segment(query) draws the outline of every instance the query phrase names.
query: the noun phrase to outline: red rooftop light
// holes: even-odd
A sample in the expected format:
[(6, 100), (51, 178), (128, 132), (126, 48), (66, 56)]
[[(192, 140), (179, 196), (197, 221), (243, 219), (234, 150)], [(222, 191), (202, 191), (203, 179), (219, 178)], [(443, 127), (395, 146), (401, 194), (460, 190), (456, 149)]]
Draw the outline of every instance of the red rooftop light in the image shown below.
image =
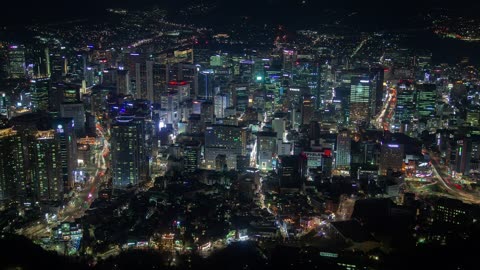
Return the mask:
[(185, 85), (188, 83), (184, 81), (170, 81), (169, 84), (170, 85), (172, 86)]

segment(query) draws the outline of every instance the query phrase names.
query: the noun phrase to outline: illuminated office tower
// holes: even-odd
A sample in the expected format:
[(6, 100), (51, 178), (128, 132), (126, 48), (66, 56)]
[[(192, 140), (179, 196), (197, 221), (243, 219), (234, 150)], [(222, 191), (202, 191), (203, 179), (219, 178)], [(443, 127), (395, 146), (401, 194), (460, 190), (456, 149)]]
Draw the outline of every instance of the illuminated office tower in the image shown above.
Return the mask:
[(217, 55), (210, 56), (210, 66), (215, 67), (219, 67), (223, 66), (224, 61), (224, 57), (220, 55), (217, 54)]
[(169, 65), (167, 65), (159, 63), (153, 63), (152, 68), (152, 79), (153, 94), (153, 98), (152, 102), (160, 104), (158, 103), (162, 102), (160, 100), (161, 94), (166, 92), (167, 86), (168, 80), (169, 82), (168, 73)]
[(80, 102), (78, 103), (62, 103), (60, 106), (60, 116), (64, 118), (73, 118), (74, 122), (74, 127), (76, 135), (80, 137), (84, 135), (85, 135), (85, 125), (86, 119), (84, 105), (84, 104)]
[(193, 64), (198, 64), (205, 65), (209, 64), (211, 54), (212, 54), (211, 50), (209, 48), (208, 44), (209, 44), (207, 39), (205, 38), (201, 38), (196, 40), (195, 44), (192, 46), (192, 50)]
[(124, 188), (130, 185), (136, 186), (141, 180), (142, 168), (144, 165), (146, 157), (144, 153), (144, 143), (143, 128), (140, 122), (135, 121), (134, 117), (119, 117), (112, 127), (111, 148), (111, 153), (112, 155), (111, 162), (113, 178), (113, 188)]
[(9, 44), (6, 42), (4, 42), (0, 41), (0, 79), (4, 79), (8, 78), (9, 74), (8, 73), (8, 63), (9, 65), (8, 58), (8, 52)]
[(24, 78), (26, 74), (25, 59), (25, 49), (24, 45), (10, 45), (7, 52), (8, 62), (7, 69), (9, 78)]
[(238, 71), (240, 78), (241, 83), (250, 83), (254, 77), (254, 61), (252, 60), (247, 59), (243, 59), (239, 61), (238, 67)]
[(0, 115), (4, 116), (8, 118), (8, 110), (10, 102), (10, 98), (7, 96), (5, 92), (0, 92)]
[(397, 96), (396, 94), (397, 101), (397, 105), (395, 109), (394, 119), (395, 123), (395, 130), (403, 130), (402, 126), (407, 123), (410, 123), (414, 115), (415, 109), (415, 92), (413, 87), (408, 87), (404, 86), (397, 89)]
[(121, 94), (126, 95), (130, 94), (130, 74), (128, 70), (124, 70), (121, 69), (117, 70), (116, 83), (117, 94)]
[(468, 126), (476, 127), (479, 126), (480, 122), (480, 110), (472, 107), (467, 109), (466, 116), (465, 124)]
[(415, 113), (418, 118), (429, 118), (435, 116), (435, 105), (437, 101), (437, 92), (435, 84), (415, 84), (416, 98), (416, 103), (415, 101), (416, 109), (416, 113)]
[(225, 110), (228, 106), (229, 108), (229, 101), (227, 95), (223, 94), (219, 94), (214, 96), (214, 109), (215, 117), (221, 119), (221, 118), (225, 118)]
[(61, 201), (63, 198), (63, 182), (60, 149), (59, 143), (55, 138), (55, 130), (46, 130), (44, 131), (38, 131), (34, 134), (35, 138), (33, 140), (31, 147), (31, 158), (33, 162), (32, 172), (33, 171), (32, 183), (35, 199), (41, 201)]
[(49, 95), (51, 91), (50, 89), (51, 87), (49, 78), (36, 78), (38, 79), (31, 80), (31, 84), (30, 86), (32, 109), (34, 111), (47, 111), (49, 108)]
[(24, 144), (19, 134), (11, 128), (2, 128), (0, 131), (0, 203), (7, 200), (18, 201), (24, 201), (26, 195), (25, 191), (26, 187), (24, 164)]
[[(51, 73), (51, 77), (54, 79), (60, 79), (67, 74), (68, 70), (68, 62), (66, 56), (65, 58), (65, 53), (61, 48), (55, 47), (57, 48), (53, 48), (51, 53), (51, 57), (46, 58), (47, 61), (46, 64), (49, 67), (47, 73)], [(48, 47), (45, 52), (47, 55), (48, 51)], [(100, 69), (103, 70), (103, 67)]]
[(213, 102), (212, 102), (208, 100), (208, 101), (203, 102), (201, 105), (201, 121), (207, 125), (210, 123), (211, 124), (215, 123), (214, 106)]
[(166, 124), (170, 124), (177, 123), (180, 119), (179, 104), (180, 104), (179, 100), (180, 100), (178, 91), (168, 91), (167, 93), (163, 93), (161, 96), (161, 101), (160, 106), (162, 111), (166, 114), (165, 121)]
[(282, 57), (283, 55), (282, 69), (287, 72), (292, 72), (293, 69), (295, 65), (295, 63), (297, 59), (297, 52), (293, 50), (283, 50), (283, 52)]
[(73, 188), (74, 184), (74, 171), (77, 166), (77, 138), (75, 134), (74, 124), (74, 120), (71, 118), (58, 118), (52, 120), (52, 128), (55, 132), (55, 139), (58, 141), (60, 149), (60, 159), (62, 174), (63, 190), (66, 194)]
[(142, 99), (146, 100), (153, 101), (154, 97), (153, 74), (153, 68), (154, 62), (148, 60), (141, 63), (136, 63), (136, 95), (136, 99)]
[(472, 138), (468, 135), (464, 137), (457, 140), (456, 142), (455, 161), (453, 170), (457, 173), (465, 175), (470, 175), (470, 171), (472, 156)]
[(277, 136), (275, 132), (257, 132), (257, 159), (258, 169), (268, 171), (273, 169), (273, 159), (276, 154), (276, 148)]
[(236, 107), (237, 111), (244, 111), (247, 109), (249, 101), (249, 95), (248, 86), (246, 85), (240, 84), (238, 85), (232, 85), (231, 92), (232, 101), (234, 106)]
[(214, 94), (214, 90), (213, 85), (214, 87), (214, 74), (213, 70), (209, 69), (206, 69), (199, 72), (198, 83), (199, 83), (198, 90), (198, 97), (202, 99), (213, 99)]
[(351, 78), (350, 93), (350, 102), (349, 106), (350, 112), (350, 116), (349, 121), (353, 124), (357, 124), (368, 123), (372, 114), (372, 109), (375, 106), (371, 104), (372, 100), (373, 89), (373, 85), (370, 79), (366, 76), (355, 76)]
[(81, 101), (80, 96), (80, 89), (78, 86), (74, 85), (70, 85), (66, 84), (67, 85), (59, 85), (62, 87), (59, 89), (61, 93), (61, 102), (66, 103), (76, 103)]
[(344, 130), (339, 132), (337, 136), (336, 148), (335, 163), (336, 168), (343, 169), (348, 169), (350, 168), (351, 158), (351, 140), (350, 133), (348, 130)]
[(392, 143), (383, 143), (381, 147), (380, 156), (380, 163), (379, 165), (380, 175), (387, 175), (388, 171), (397, 172), (401, 172), (403, 168), (404, 160), (404, 146), (400, 144)]
[(246, 147), (246, 129), (237, 126), (221, 125), (212, 125), (206, 127), (205, 134), (205, 159), (206, 169), (215, 170), (215, 162), (218, 155), (225, 155), (228, 169), (237, 169), (237, 155), (245, 155)]
[(315, 109), (315, 97), (310, 95), (304, 95), (303, 98), (301, 107), (302, 121), (302, 125), (306, 125), (309, 124), (312, 119), (314, 115)]
[(190, 141), (192, 142), (186, 142), (183, 146), (184, 171), (189, 172), (193, 172), (197, 170), (200, 163), (201, 151), (201, 145), (200, 143), (195, 141)]

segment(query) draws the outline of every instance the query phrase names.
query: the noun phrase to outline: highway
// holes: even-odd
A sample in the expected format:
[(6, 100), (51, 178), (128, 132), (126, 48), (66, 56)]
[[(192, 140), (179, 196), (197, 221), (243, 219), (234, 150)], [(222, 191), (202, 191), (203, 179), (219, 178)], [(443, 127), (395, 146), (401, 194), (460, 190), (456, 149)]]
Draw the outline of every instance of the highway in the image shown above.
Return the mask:
[(382, 108), (382, 110), (379, 114), (375, 120), (375, 125), (378, 129), (389, 130), (389, 121), (385, 121), (387, 117), (389, 120), (393, 115), (394, 110), (396, 105), (396, 91), (394, 88), (390, 88), (388, 96)]
[(440, 184), (445, 190), (448, 194), (466, 203), (480, 204), (480, 197), (465, 191), (458, 188), (452, 183), (451, 178), (446, 172), (446, 166), (442, 165), (439, 161), (440, 159), (436, 153), (429, 151), (429, 154), (431, 158), (432, 170), (433, 174)]

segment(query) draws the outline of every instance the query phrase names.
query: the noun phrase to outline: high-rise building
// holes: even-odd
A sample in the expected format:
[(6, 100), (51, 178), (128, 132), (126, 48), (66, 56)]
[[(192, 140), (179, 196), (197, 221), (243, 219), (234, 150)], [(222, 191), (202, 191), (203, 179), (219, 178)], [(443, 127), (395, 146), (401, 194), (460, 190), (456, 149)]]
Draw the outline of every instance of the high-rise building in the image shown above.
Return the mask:
[(416, 109), (416, 116), (419, 118), (429, 118), (435, 116), (435, 107), (437, 100), (437, 92), (435, 84), (415, 84), (416, 98), (416, 103), (415, 101)]
[(213, 99), (215, 93), (214, 92), (214, 74), (213, 70), (209, 69), (206, 69), (199, 72), (198, 83), (199, 83), (198, 90), (198, 97), (204, 99)]
[(350, 132), (347, 130), (342, 130), (337, 136), (336, 151), (335, 160), (335, 164), (336, 168), (345, 169), (346, 169), (350, 168), (351, 158), (351, 141)]
[(257, 165), (260, 170), (264, 170), (269, 171), (273, 169), (273, 160), (276, 155), (276, 148), (277, 136), (275, 132), (271, 132), (265, 131), (267, 132), (257, 132), (256, 136), (257, 136)]
[(49, 97), (51, 85), (50, 84), (50, 79), (48, 78), (36, 78), (38, 79), (31, 80), (31, 84), (30, 86), (32, 109), (34, 111), (47, 111), (49, 108)]
[(136, 121), (134, 117), (119, 117), (112, 127), (111, 148), (112, 160), (111, 162), (113, 178), (113, 188), (124, 188), (130, 185), (134, 186), (144, 179), (141, 178), (142, 172), (142, 168), (144, 168), (147, 161), (145, 153), (145, 138), (144, 129), (141, 121)]
[(239, 111), (244, 111), (247, 109), (249, 101), (248, 102), (249, 97), (248, 86), (246, 85), (232, 85), (231, 92), (232, 102), (234, 107), (235, 106), (238, 112)]
[(160, 104), (158, 103), (162, 102), (160, 100), (161, 94), (166, 92), (167, 86), (168, 81), (169, 83), (169, 76), (168, 78), (169, 70), (169, 65), (167, 65), (159, 63), (153, 63), (152, 66), (152, 82), (151, 82), (153, 89), (153, 98), (152, 102)]
[(60, 147), (59, 143), (55, 138), (55, 131), (53, 130), (37, 131), (34, 136), (35, 136), (31, 146), (32, 151), (29, 153), (34, 165), (32, 169), (33, 172), (32, 183), (35, 199), (41, 201), (61, 201), (63, 198), (63, 184), (61, 160)]
[(273, 130), (276, 134), (277, 139), (283, 140), (284, 132), (285, 134), (286, 124), (286, 120), (282, 118), (277, 118), (272, 120), (272, 128)]
[(116, 83), (117, 94), (121, 94), (126, 95), (130, 94), (130, 75), (129, 70), (123, 70), (121, 69), (116, 72), (118, 73), (116, 77), (117, 78)]
[(312, 119), (314, 115), (315, 109), (315, 96), (309, 95), (304, 95), (303, 98), (301, 107), (302, 121), (302, 125), (308, 125)]
[(201, 107), (201, 121), (206, 124), (206, 125), (215, 123), (214, 105), (212, 101), (208, 100), (204, 102), (202, 102)]
[(200, 163), (201, 149), (201, 145), (200, 143), (195, 141), (190, 141), (192, 142), (186, 142), (183, 146), (183, 148), (184, 168), (186, 172), (193, 172), (197, 170)]
[(215, 162), (218, 155), (226, 154), (227, 165), (228, 169), (236, 169), (237, 157), (239, 155), (245, 155), (246, 147), (246, 129), (237, 126), (221, 125), (212, 125), (206, 127), (205, 134), (205, 159), (206, 169), (215, 169)]
[(23, 45), (15, 45), (11, 44), (13, 45), (8, 46), (8, 50), (7, 54), (8, 58), (8, 63), (7, 67), (8, 73), (9, 78), (24, 78), (26, 74), (25, 57), (25, 46)]
[(80, 137), (85, 135), (85, 125), (86, 119), (84, 105), (84, 104), (80, 102), (78, 103), (62, 103), (60, 106), (60, 116), (64, 118), (73, 118), (74, 123), (74, 127), (76, 135)]
[(26, 183), (24, 165), (24, 144), (19, 134), (11, 128), (2, 128), (0, 131), (0, 202), (8, 200), (21, 201), (25, 201), (25, 195)]
[(230, 106), (228, 100), (229, 102), (227, 95), (223, 94), (219, 94), (214, 96), (214, 106), (215, 118), (219, 118), (220, 119), (225, 117), (225, 109)]
[(350, 92), (350, 117), (349, 121), (353, 124), (357, 124), (368, 123), (372, 114), (372, 108), (374, 108), (371, 103), (372, 102), (373, 86), (372, 82), (368, 76), (356, 76), (351, 78)]
[(291, 72), (292, 71), (294, 66), (297, 59), (297, 52), (293, 50), (289, 50), (285, 49), (282, 54), (283, 58), (282, 69), (287, 72)]
[(379, 165), (380, 175), (387, 175), (388, 171), (397, 172), (401, 172), (403, 168), (404, 160), (404, 147), (402, 144), (390, 143), (383, 143), (381, 147), (380, 156), (380, 163)]
[(74, 171), (77, 166), (77, 141), (74, 126), (74, 122), (73, 118), (57, 118), (52, 121), (52, 129), (55, 130), (55, 139), (59, 142), (60, 160), (61, 168), (62, 172), (63, 190), (66, 194), (73, 188), (74, 184)]
[(409, 123), (414, 116), (415, 110), (415, 91), (413, 87), (401, 86), (397, 89), (396, 99), (397, 97), (397, 105), (395, 109), (394, 119), (395, 123), (396, 129), (400, 129), (400, 128), (403, 123)]
[(299, 167), (300, 160), (298, 156), (278, 156), (278, 170), (279, 179), (280, 183), (279, 184), (281, 188), (300, 188), (302, 183), (301, 180), (301, 176), (299, 172)]
[(470, 169), (472, 157), (472, 139), (468, 135), (466, 136), (461, 138), (456, 141), (455, 161), (453, 170), (457, 173), (459, 173), (465, 175), (470, 175)]

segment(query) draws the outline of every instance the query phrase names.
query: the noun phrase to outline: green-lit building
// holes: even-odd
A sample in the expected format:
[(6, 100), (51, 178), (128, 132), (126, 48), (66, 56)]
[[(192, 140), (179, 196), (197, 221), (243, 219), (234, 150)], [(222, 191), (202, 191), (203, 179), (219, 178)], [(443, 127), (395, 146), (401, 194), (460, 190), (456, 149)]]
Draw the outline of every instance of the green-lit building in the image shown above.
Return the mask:
[(435, 116), (435, 106), (437, 99), (437, 90), (435, 84), (417, 84), (415, 87), (416, 94), (415, 101), (416, 110), (415, 115), (419, 118), (429, 118)]
[(49, 108), (49, 103), (50, 83), (50, 79), (48, 78), (36, 78), (38, 79), (31, 80), (30, 93), (31, 91), (31, 106), (33, 111), (47, 111)]

